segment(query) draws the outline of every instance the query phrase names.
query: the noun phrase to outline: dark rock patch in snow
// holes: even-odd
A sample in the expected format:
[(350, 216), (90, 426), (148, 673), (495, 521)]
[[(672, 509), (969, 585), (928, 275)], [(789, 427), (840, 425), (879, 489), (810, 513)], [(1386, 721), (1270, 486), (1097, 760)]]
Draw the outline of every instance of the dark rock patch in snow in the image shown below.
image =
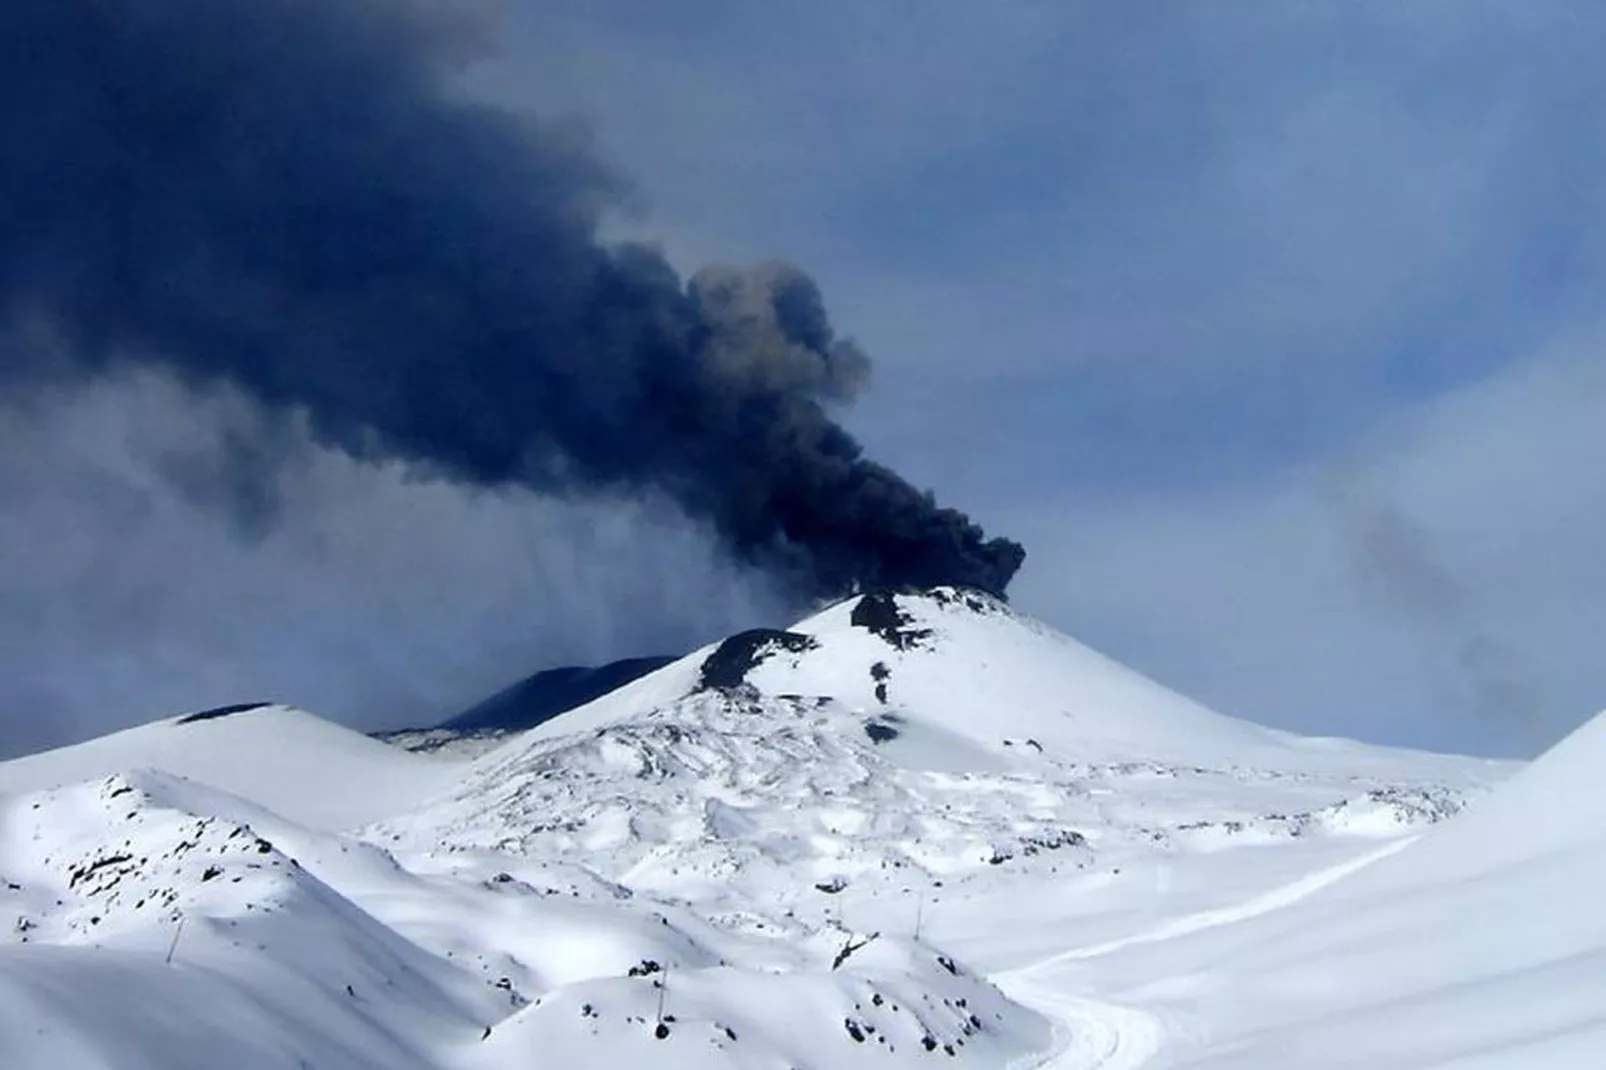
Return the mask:
[(178, 725), (185, 725), (203, 721), (217, 719), (237, 714), (265, 708), (273, 704), (268, 702), (249, 702), (220, 706), (182, 716), (174, 723)]
[(919, 647), (933, 635), (932, 630), (912, 627), (913, 618), (898, 605), (897, 596), (891, 591), (877, 591), (864, 594), (855, 605), (850, 616), (851, 624), (872, 632), (896, 649), (905, 650)]
[(871, 741), (878, 744), (889, 742), (897, 738), (900, 733), (893, 718), (889, 717), (882, 717), (867, 721), (864, 725), (864, 731)]
[(874, 693), (878, 701), (884, 704), (888, 703), (888, 681), (891, 676), (891, 671), (883, 661), (877, 661), (870, 667), (870, 675), (874, 683)]
[(994, 614), (1006, 612), (1006, 603), (1001, 599), (982, 591), (970, 588), (953, 587), (955, 588), (937, 588), (928, 592), (930, 597), (941, 605), (953, 607), (960, 607), (982, 614)]
[(801, 653), (815, 648), (818, 642), (810, 635), (771, 629), (754, 629), (730, 636), (705, 660), (700, 670), (699, 687), (704, 690), (730, 690), (745, 683), (747, 673), (772, 655), (782, 651)]

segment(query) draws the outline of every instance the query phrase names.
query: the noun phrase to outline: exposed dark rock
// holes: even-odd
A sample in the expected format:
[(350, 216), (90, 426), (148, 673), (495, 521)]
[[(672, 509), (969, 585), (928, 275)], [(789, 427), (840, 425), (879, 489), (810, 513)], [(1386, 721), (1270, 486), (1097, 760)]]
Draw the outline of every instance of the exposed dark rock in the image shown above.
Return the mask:
[(728, 690), (736, 688), (746, 682), (746, 673), (779, 651), (801, 653), (816, 647), (818, 642), (811, 636), (774, 629), (754, 629), (729, 637), (706, 658), (700, 670), (699, 687), (705, 690)]
[(862, 596), (851, 611), (850, 620), (853, 625), (870, 630), (896, 649), (906, 650), (918, 647), (933, 634), (931, 630), (911, 627), (912, 619), (898, 604), (896, 595), (890, 591), (874, 591)]
[(174, 722), (178, 725), (185, 725), (203, 721), (221, 718), (240, 713), (248, 712), (270, 706), (270, 702), (253, 702), (220, 706), (186, 715)]
[(878, 938), (879, 933), (872, 933), (856, 943), (851, 937), (845, 941), (844, 945), (835, 956), (831, 967), (833, 971), (837, 969), (856, 952), (862, 949)]
[(959, 606), (977, 613), (999, 613), (1005, 611), (1005, 599), (976, 589), (963, 587), (933, 589), (928, 592), (930, 598), (945, 606)]
[(133, 861), (133, 856), (128, 853), (118, 853), (102, 857), (70, 871), (69, 876), (68, 887), (71, 888), (106, 868), (125, 864)]
[(884, 719), (878, 719), (865, 722), (864, 731), (871, 741), (878, 744), (888, 742), (899, 737), (900, 732), (895, 725)]
[(1041, 850), (1056, 850), (1066, 847), (1080, 847), (1086, 845), (1086, 838), (1080, 833), (1069, 829), (1057, 833), (1039, 836), (1022, 837), (1021, 842), (1025, 855), (1035, 855)]

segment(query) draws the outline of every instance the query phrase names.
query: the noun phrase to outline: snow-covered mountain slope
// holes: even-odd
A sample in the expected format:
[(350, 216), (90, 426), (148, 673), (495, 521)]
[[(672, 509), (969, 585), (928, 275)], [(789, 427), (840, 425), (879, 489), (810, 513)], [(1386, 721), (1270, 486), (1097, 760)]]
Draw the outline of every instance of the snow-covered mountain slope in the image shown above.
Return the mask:
[(81, 743), (0, 763), (0, 794), (43, 790), (138, 769), (153, 769), (225, 790), (306, 825), (327, 829), (354, 827), (409, 807), (447, 787), (458, 773), (455, 767), (394, 748), (309, 713), (266, 703), (161, 720)]
[[(298, 828), (249, 804), (161, 774), (144, 773), (7, 799), (0, 817), (0, 903), (19, 918), (0, 959), (0, 1047), (12, 1067), (203, 1067), (227, 1050), (232, 1064), (250, 1067), (520, 1067), (555, 1053), (561, 1066), (610, 1066), (647, 1052), (669, 1066), (731, 1066), (820, 1065), (923, 1065), (928, 1053), (965, 1055), (962, 1065), (997, 1065), (1048, 1044), (1048, 1026), (949, 959), (925, 946), (869, 934), (793, 931), (753, 939), (711, 925), (680, 906), (647, 902), (578, 870), (466, 855), (409, 870), (375, 846)], [(660, 987), (673, 969), (673, 993), (659, 1019)]]
[(1188, 940), (1167, 942), (1101, 965), (1107, 981), (1122, 985), (1159, 971), (1189, 979), (1162, 1007), (1210, 1023), (1210, 1041), (1182, 1065), (1247, 1070), (1295, 1065), (1315, 1069), (1361, 1066), (1581, 1068), (1600, 1066), (1606, 1045), (1606, 835), (1606, 715), (1600, 715), (1464, 815), (1291, 908)]
[[(0, 766), (0, 908), (19, 919), (0, 951), (0, 1052), (23, 1051), (22, 1066), (202, 1066), (225, 1048), (241, 1066), (505, 1070), (528, 1065), (825, 1068), (870, 1066), (1120, 1067), (1209, 1057), (1303, 1025), (1299, 975), (1277, 923), (1320, 909), (1334, 913), (1423, 884), (1422, 873), (1365, 894), (1351, 890), (1449, 836), (1462, 809), (1512, 772), (1507, 765), (1290, 736), (1212, 713), (981, 595), (942, 589), (923, 595), (863, 595), (784, 631), (745, 633), (684, 658), (468, 761), (409, 754), (283, 708), (154, 725)], [(1259, 1018), (1222, 994), (1264, 983), (1269, 993)], [(1349, 945), (1337, 936), (1320, 950), (1340, 972)]]
[[(1067, 762), (1163, 761), (1173, 764), (1234, 768), (1263, 764), (1281, 771), (1322, 773), (1394, 769), (1411, 778), (1435, 767), (1431, 756), (1330, 739), (1297, 736), (1221, 715), (1142, 676), (983, 593), (938, 587), (921, 595), (878, 593), (847, 599), (783, 631), (754, 630), (705, 648), (518, 738), (512, 747), (621, 722), (700, 690), (740, 691), (764, 697), (829, 697), (842, 708), (865, 716), (910, 717), (952, 741), (965, 740), (987, 752), (1010, 757), (1029, 751)], [(1452, 758), (1437, 766), (1455, 777), (1469, 768), (1465, 759)]]
[(10, 1067), (214, 1067), (220, 1051), (240, 1067), (434, 1065), (428, 1053), (459, 1036), (466, 1040), (506, 1011), (507, 997), (464, 968), (425, 951), (367, 914), (249, 826), (217, 812), (250, 808), (161, 773), (111, 777), (38, 794), (5, 796), (0, 814), (0, 910), (16, 919), (0, 957), (0, 1045)]
[(406, 846), (525, 851), (543, 857), (583, 856), (609, 878), (677, 897), (782, 895), (789, 909), (824, 910), (814, 885), (896, 896), (914, 880), (959, 879), (998, 870), (1048, 875), (1084, 870), (1165, 844), (1199, 850), (1316, 836), (1348, 838), (1392, 834), (1454, 813), (1467, 792), (1501, 771), (1491, 765), (1332, 741), (1303, 740), (1221, 716), (1160, 687), (980, 594), (940, 589), (926, 596), (869, 595), (832, 607), (786, 632), (743, 632), (555, 720), (478, 760), (449, 796), (380, 826), (379, 835)]

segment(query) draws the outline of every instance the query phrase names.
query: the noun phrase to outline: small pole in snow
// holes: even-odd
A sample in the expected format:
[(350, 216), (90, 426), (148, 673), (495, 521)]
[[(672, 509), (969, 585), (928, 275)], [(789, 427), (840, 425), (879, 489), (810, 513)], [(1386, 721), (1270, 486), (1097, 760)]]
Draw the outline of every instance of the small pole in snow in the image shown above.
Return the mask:
[(182, 933), (185, 920), (185, 916), (180, 913), (175, 932), (166, 955), (165, 964), (171, 964), (180, 938)]
[(659, 985), (658, 1002), (654, 1035), (659, 1040), (667, 1039), (670, 1033), (669, 1029), (664, 1020), (664, 1009), (669, 971), (667, 962), (663, 969)]
[(917, 908), (913, 935), (915, 941), (919, 941), (921, 932), (923, 918), (924, 892), (921, 892), (917, 899)]

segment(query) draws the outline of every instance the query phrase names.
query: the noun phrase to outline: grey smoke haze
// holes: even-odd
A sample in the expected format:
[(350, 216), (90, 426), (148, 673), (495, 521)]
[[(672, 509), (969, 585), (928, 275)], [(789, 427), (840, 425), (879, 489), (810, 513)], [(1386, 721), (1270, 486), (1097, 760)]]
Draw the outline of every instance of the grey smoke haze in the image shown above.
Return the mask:
[(184, 491), (227, 507), (244, 534), (259, 534), (275, 513), (276, 422), (303, 415), (314, 439), (364, 462), (405, 461), (416, 473), (487, 487), (515, 487), (547, 493), (661, 494), (706, 525), (736, 560), (766, 569), (805, 598), (837, 595), (858, 586), (959, 582), (1003, 593), (1024, 555), (871, 460), (828, 410), (853, 399), (869, 363), (854, 343), (836, 336), (813, 280), (791, 265), (704, 269), (685, 283), (654, 247), (598, 241), (598, 225), (625, 190), (572, 133), (466, 99), (451, 80), (465, 39), (400, 6), (368, 0), (17, 0), (0, 13), (0, 315), (20, 339), (10, 389), (141, 365), (165, 369), (198, 390), (229, 384), (278, 413), (238, 423), (216, 457), (186, 458), (169, 472)]
[(1468, 585), (1445, 560), (1431, 533), (1419, 522), (1374, 490), (1352, 483), (1336, 491), (1339, 519), (1362, 592), (1383, 606), (1401, 615), (1424, 634), (1427, 655), (1437, 647), (1448, 652), (1466, 693), (1459, 701), (1500, 733), (1542, 746), (1544, 697), (1525, 654), (1496, 634), (1481, 617)]
[(242, 419), (260, 419), (257, 409), (231, 390), (201, 398), (166, 376), (142, 371), (75, 388), (25, 408), (0, 404), (0, 561), (5, 565), (0, 592), (0, 756), (22, 752), (205, 706), (263, 698), (293, 702), (366, 729), (433, 722), (541, 667), (608, 661), (622, 651), (677, 651), (792, 612), (788, 597), (751, 570), (736, 569), (673, 505), (660, 498), (558, 500), (519, 490), (484, 491), (411, 476), (402, 464), (367, 465), (316, 445), (294, 423), (277, 431), (290, 460), (262, 470), (274, 520), (245, 533), (218, 522), (211, 489), (194, 494), (196, 480), (242, 481), (213, 471)]

